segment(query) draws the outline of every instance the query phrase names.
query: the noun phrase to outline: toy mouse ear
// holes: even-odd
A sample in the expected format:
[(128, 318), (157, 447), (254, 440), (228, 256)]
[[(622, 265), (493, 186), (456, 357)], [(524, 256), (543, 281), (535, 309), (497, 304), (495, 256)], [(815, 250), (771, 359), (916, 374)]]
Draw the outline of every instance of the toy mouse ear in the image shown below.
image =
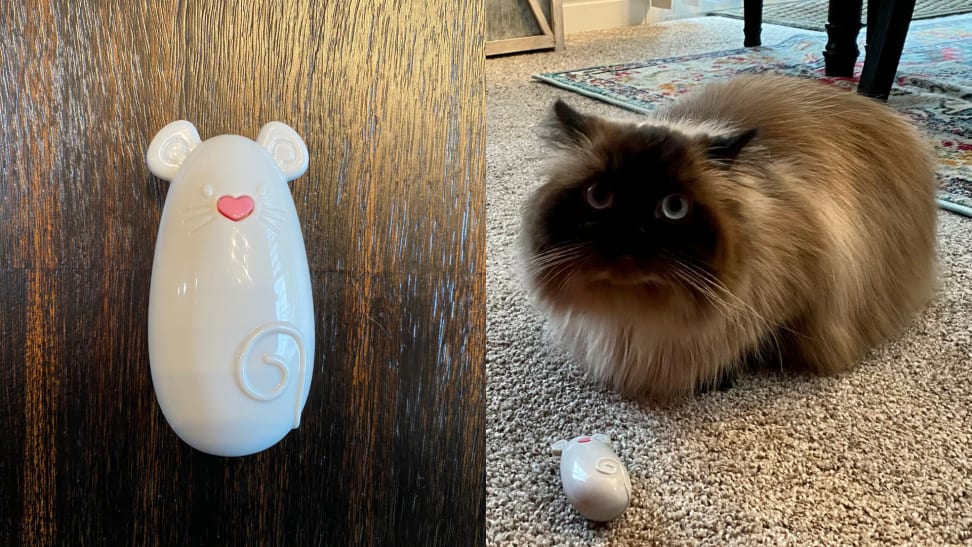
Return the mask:
[(560, 455), (567, 446), (567, 441), (563, 440), (559, 440), (551, 445), (552, 452), (556, 455)]
[(180, 166), (190, 153), (201, 141), (197, 131), (193, 124), (183, 119), (169, 124), (159, 131), (153, 139), (146, 154), (146, 160), (150, 171), (156, 176), (164, 180), (171, 181), (175, 176)]
[(597, 440), (605, 444), (611, 445), (610, 444), (610, 439), (607, 435), (601, 434), (596, 434), (592, 435), (592, 437)]
[(308, 165), (308, 150), (304, 141), (290, 126), (281, 122), (272, 121), (262, 127), (256, 140), (258, 144), (268, 150), (278, 165), (288, 181), (294, 180), (306, 172)]

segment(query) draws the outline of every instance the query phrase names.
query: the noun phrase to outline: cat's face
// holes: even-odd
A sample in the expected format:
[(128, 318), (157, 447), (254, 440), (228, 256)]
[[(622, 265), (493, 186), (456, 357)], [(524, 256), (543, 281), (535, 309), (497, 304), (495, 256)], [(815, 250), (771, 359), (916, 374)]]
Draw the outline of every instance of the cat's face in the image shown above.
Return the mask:
[(563, 152), (549, 170), (548, 181), (533, 194), (524, 211), (522, 242), (530, 284), (540, 297), (559, 307), (615, 305), (619, 302), (662, 308), (679, 307), (682, 316), (704, 310), (712, 295), (729, 281), (734, 255), (733, 225), (739, 206), (725, 190), (721, 173), (753, 136), (752, 132), (718, 137), (685, 134), (667, 127), (614, 122), (580, 114), (558, 101), (547, 139)]

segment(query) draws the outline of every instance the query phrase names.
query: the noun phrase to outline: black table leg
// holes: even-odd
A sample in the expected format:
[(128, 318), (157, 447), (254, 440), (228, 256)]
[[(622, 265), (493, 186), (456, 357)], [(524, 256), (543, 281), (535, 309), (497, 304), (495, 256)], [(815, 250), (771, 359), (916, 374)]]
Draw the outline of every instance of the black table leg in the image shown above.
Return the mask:
[(828, 22), (826, 26), (828, 37), (828, 42), (823, 53), (825, 60), (825, 71), (828, 76), (834, 76), (849, 77), (853, 76), (854, 68), (859, 52), (856, 40), (861, 27), (862, 0), (830, 0), (828, 12)]
[(873, 30), (875, 27), (877, 14), (880, 10), (880, 5), (883, 0), (868, 0), (867, 7), (868, 5), (865, 42), (865, 50), (866, 52), (873, 39)]
[(763, 0), (744, 0), (744, 35), (745, 33), (744, 47), (752, 47), (761, 45), (761, 26), (762, 18)]
[[(861, 75), (858, 90), (860, 94), (886, 101), (891, 89), (915, 5), (915, 0), (869, 0), (869, 26), (865, 62)], [(871, 11), (877, 11), (872, 16)]]

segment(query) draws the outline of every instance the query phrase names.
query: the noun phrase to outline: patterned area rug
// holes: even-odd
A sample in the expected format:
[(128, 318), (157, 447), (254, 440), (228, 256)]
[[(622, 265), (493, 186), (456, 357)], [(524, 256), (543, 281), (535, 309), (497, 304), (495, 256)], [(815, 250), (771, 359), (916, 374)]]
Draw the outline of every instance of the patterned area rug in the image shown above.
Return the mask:
[[(913, 22), (899, 67), (897, 80), (888, 104), (907, 115), (933, 139), (939, 155), (941, 187), (938, 201), (942, 208), (972, 217), (972, 15), (961, 15), (946, 18)], [(794, 36), (775, 46), (729, 50), (695, 55), (533, 75), (536, 79), (597, 99), (639, 112), (648, 112), (703, 83), (744, 73), (775, 72), (817, 79), (849, 91), (856, 87), (858, 79), (825, 77), (822, 53), (827, 39), (820, 33)], [(858, 62), (857, 75), (863, 62), (863, 54)]]
[[(787, 2), (771, 3), (766, 3), (763, 8), (762, 19), (763, 24), (773, 24), (819, 31), (824, 31), (828, 18), (829, 0), (800, 0)], [(912, 20), (925, 19), (972, 12), (972, 0), (916, 0)], [(728, 9), (711, 11), (707, 14), (741, 19), (745, 16), (743, 8)], [(867, 22), (867, 2), (863, 2), (861, 21)]]

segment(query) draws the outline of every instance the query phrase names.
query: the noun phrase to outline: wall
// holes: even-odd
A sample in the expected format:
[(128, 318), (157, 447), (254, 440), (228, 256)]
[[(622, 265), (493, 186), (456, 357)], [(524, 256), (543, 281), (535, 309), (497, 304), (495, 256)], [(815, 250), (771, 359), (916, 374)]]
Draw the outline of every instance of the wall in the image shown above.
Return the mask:
[(648, 10), (648, 0), (563, 0), (565, 34), (569, 35), (574, 33), (586, 31), (637, 25), (644, 23)]
[(702, 15), (709, 10), (742, 7), (742, 0), (563, 0), (565, 35), (586, 31), (624, 27)]

